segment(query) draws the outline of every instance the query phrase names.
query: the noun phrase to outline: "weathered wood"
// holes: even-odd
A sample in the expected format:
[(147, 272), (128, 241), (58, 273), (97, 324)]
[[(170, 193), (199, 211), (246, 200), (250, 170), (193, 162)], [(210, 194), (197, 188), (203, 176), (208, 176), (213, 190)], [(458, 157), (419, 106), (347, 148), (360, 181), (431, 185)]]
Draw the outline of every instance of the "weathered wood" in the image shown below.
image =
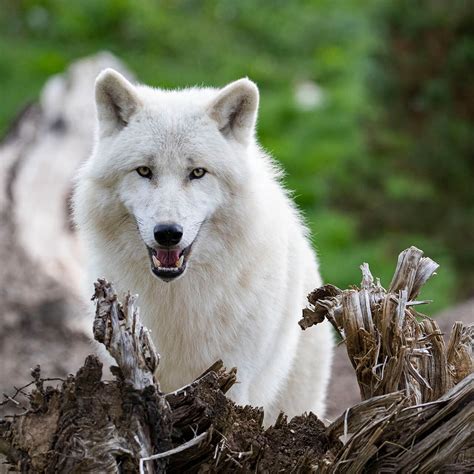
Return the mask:
[(350, 408), (329, 427), (332, 435), (342, 436), (347, 442), (335, 459), (323, 459), (318, 464), (322, 472), (359, 472), (363, 470), (389, 472), (431, 472), (442, 469), (469, 469), (474, 463), (474, 390), (473, 357), (474, 325), (466, 326), (459, 322), (454, 326), (447, 346), (436, 322), (414, 310), (420, 302), (415, 300), (423, 285), (439, 266), (430, 259), (425, 258), (419, 249), (411, 247), (400, 254), (396, 270), (388, 292), (373, 278), (367, 264), (361, 265), (362, 275), (361, 289), (336, 290), (330, 294), (319, 289), (308, 296), (310, 305), (299, 323), (304, 329), (327, 317), (344, 340), (348, 355), (355, 370), (363, 402)]
[[(59, 388), (45, 388), (38, 369), (34, 374), (36, 388), (29, 397), (29, 408), (25, 414), (16, 416), (9, 426), (9, 433), (5, 432), (5, 439), (9, 439), (22, 470), (32, 469), (41, 472), (134, 472), (139, 459), (151, 456), (157, 451), (167, 450), (171, 445), (171, 417), (169, 404), (160, 392), (153, 375), (159, 360), (146, 328), (142, 326), (133, 298), (129, 296), (123, 306), (117, 301), (117, 297), (110, 285), (101, 279), (96, 285), (95, 295), (97, 310), (94, 324), (96, 336), (115, 359), (118, 365), (115, 369), (116, 381), (108, 383), (102, 380), (102, 364), (96, 356), (88, 356), (83, 367), (73, 376), (68, 377)], [(168, 463), (166, 459), (157, 462), (144, 472), (153, 472), (154, 468), (162, 471)]]
[(367, 264), (361, 266), (363, 276), (360, 290), (356, 288), (343, 291), (327, 285), (309, 295), (308, 300), (310, 304), (304, 313), (300, 324), (303, 329), (321, 321), (326, 316), (344, 340), (349, 358), (356, 372), (362, 400), (401, 390), (410, 397), (412, 404), (419, 404), (437, 399), (473, 370), (472, 345), (474, 338), (473, 326), (464, 327), (461, 323), (455, 325), (452, 338), (447, 347), (436, 322), (419, 313), (415, 309), (421, 302), (415, 300), (423, 285), (439, 266), (430, 259), (423, 256), (423, 251), (413, 247), (401, 252), (389, 291), (385, 290), (373, 277)]
[[(95, 298), (97, 307), (94, 325), (95, 336), (115, 358), (114, 381), (102, 381), (102, 365), (95, 356), (89, 356), (81, 369), (57, 388), (47, 387), (37, 368), (32, 372), (34, 388), (24, 414), (0, 423), (0, 450), (21, 469), (42, 472), (206, 472), (272, 472), (277, 471), (308, 472), (316, 469), (323, 473), (375, 471), (392, 472), (425, 472), (466, 469), (474, 464), (473, 428), (474, 424), (474, 374), (469, 373), (472, 363), (472, 328), (456, 324), (450, 342), (446, 345), (435, 323), (427, 318), (418, 323), (413, 307), (416, 302), (407, 297), (418, 293), (417, 281), (426, 281), (426, 270), (435, 267), (416, 253), (414, 259), (406, 251), (394, 279), (397, 294), (388, 293), (373, 279), (367, 266), (362, 266), (363, 278), (361, 289), (340, 290), (328, 285), (310, 294), (310, 321), (317, 322), (324, 316), (329, 318), (345, 339), (361, 388), (362, 396), (382, 392), (350, 408), (326, 428), (313, 414), (293, 418), (289, 423), (283, 413), (272, 428), (263, 430), (263, 410), (250, 407), (238, 407), (224, 395), (236, 381), (236, 371), (225, 372), (221, 362), (217, 362), (193, 383), (172, 393), (162, 394), (153, 375), (159, 360), (146, 330), (141, 324), (135, 298), (129, 295), (122, 306), (110, 284), (100, 279), (96, 285)], [(17, 403), (19, 391), (1, 403)], [(406, 272), (408, 284), (404, 287), (401, 272)]]
[(67, 71), (48, 80), (37, 102), (26, 107), (13, 124), (0, 145), (0, 305), (2, 309), (0, 320), (0, 393), (15, 385), (22, 385), (25, 381), (20, 367), (31, 367), (39, 363), (49, 373), (65, 377), (72, 368), (78, 367), (90, 350), (90, 319), (85, 317), (81, 292), (84, 263), (80, 246), (71, 223), (69, 204), (75, 170), (90, 153), (93, 142), (94, 117), (93, 86), (96, 75), (105, 67), (114, 67), (130, 77), (125, 67), (110, 54), (102, 53), (73, 63)]
[(322, 472), (361, 472), (363, 469), (368, 472), (432, 472), (445, 469), (447, 465), (468, 471), (468, 466), (474, 464), (474, 374), (471, 374), (437, 401), (409, 407), (410, 399), (402, 392), (397, 392), (372, 398), (350, 408), (329, 427), (332, 435), (341, 436), (348, 440), (334, 460), (323, 459), (319, 463)]
[[(102, 279), (96, 284), (96, 305), (95, 334), (115, 358), (117, 366), (113, 371), (116, 381), (102, 381), (102, 365), (95, 356), (89, 356), (81, 369), (57, 388), (47, 388), (37, 371), (36, 388), (29, 397), (29, 407), (26, 412), (0, 424), (0, 450), (24, 471), (33, 470), (40, 472), (135, 472), (139, 469), (143, 472), (195, 472), (199, 469), (230, 471), (310, 469), (316, 458), (341, 444), (327, 436), (325, 426), (313, 415), (298, 417), (289, 422), (282, 415), (275, 426), (265, 431), (263, 427), (263, 410), (251, 407), (239, 407), (225, 397), (225, 393), (236, 381), (236, 371), (225, 372), (221, 361), (215, 364), (195, 382), (173, 393), (161, 394), (153, 375), (158, 359), (142, 325), (133, 299), (129, 297), (123, 306), (119, 303), (111, 286)], [(34, 432), (34, 443), (29, 439)]]
[(99, 279), (95, 286), (95, 293), (93, 298), (98, 303), (94, 323), (94, 336), (97, 341), (103, 344), (120, 368), (120, 375), (125, 382), (137, 390), (141, 390), (153, 385), (157, 385), (153, 375), (157, 368), (159, 359), (148, 329), (142, 325), (139, 315), (139, 310), (135, 303), (138, 296), (127, 295), (123, 306), (119, 305), (116, 294), (110, 285), (105, 280)]

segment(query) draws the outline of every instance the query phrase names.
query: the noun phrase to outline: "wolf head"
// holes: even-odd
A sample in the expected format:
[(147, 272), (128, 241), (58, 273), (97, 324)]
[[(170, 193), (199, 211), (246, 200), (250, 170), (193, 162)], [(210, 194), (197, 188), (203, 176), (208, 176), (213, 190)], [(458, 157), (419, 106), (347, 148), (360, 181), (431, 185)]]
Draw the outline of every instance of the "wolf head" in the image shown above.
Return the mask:
[(206, 255), (199, 255), (199, 241), (212, 239), (210, 223), (216, 228), (219, 218), (238, 196), (248, 179), (249, 148), (255, 147), (254, 133), (259, 97), (257, 86), (248, 79), (240, 79), (219, 90), (194, 88), (177, 91), (167, 91), (133, 85), (113, 69), (107, 69), (100, 74), (96, 82), (96, 101), (98, 121), (97, 139), (93, 154), (80, 173), (75, 200), (76, 220), (81, 228), (102, 228), (103, 245), (135, 249), (133, 255), (146, 254), (152, 274), (165, 281), (171, 281), (183, 275), (192, 260), (203, 261), (214, 258), (212, 251), (219, 252), (218, 244), (206, 245)]

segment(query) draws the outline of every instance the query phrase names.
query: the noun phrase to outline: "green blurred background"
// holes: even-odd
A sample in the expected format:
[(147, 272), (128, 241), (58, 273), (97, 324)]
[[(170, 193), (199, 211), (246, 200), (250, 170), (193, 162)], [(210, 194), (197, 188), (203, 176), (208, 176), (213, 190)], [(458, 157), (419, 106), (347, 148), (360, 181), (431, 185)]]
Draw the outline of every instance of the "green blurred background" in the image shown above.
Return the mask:
[(0, 0), (0, 77), (1, 84), (0, 131), (3, 135), (18, 111), (28, 102), (36, 99), (47, 77), (63, 70), (74, 59), (106, 49), (121, 57), (143, 83), (166, 88), (200, 84), (219, 86), (246, 75), (258, 83), (262, 96), (258, 132), (262, 144), (282, 163), (287, 173), (286, 182), (306, 215), (320, 259), (324, 280), (345, 287), (360, 281), (359, 264), (366, 260), (387, 287), (399, 252), (410, 245), (416, 245), (441, 264), (438, 276), (429, 284), (421, 297), (434, 299), (429, 314), (474, 293), (474, 93), (474, 2), (467, 0), (275, 0), (271, 1), (233, 0), (80, 0)]

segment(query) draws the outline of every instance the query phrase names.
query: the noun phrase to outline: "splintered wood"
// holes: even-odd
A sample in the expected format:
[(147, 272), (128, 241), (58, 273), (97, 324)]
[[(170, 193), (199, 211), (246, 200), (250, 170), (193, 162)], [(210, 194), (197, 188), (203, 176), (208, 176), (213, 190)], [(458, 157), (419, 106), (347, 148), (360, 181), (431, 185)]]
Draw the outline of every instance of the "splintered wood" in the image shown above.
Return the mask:
[(360, 288), (341, 290), (330, 284), (317, 289), (308, 296), (310, 306), (304, 310), (300, 326), (305, 329), (328, 318), (345, 343), (349, 358), (355, 370), (363, 402), (348, 409), (328, 427), (329, 435), (341, 437), (345, 444), (335, 457), (326, 456), (317, 463), (317, 470), (324, 473), (349, 472), (426, 472), (440, 471), (474, 472), (474, 370), (473, 354), (474, 326), (455, 323), (447, 345), (436, 322), (417, 312), (415, 308), (425, 302), (416, 300), (422, 286), (438, 268), (437, 263), (423, 256), (422, 250), (412, 247), (400, 254), (396, 270), (388, 291), (382, 287), (379, 280), (374, 280), (367, 264), (361, 266), (363, 278)]
[(432, 259), (423, 256), (423, 252), (412, 246), (400, 254), (396, 270), (388, 291), (382, 287), (379, 280), (374, 280), (367, 264), (362, 265), (362, 282), (360, 288), (341, 290), (329, 284), (317, 289), (308, 296), (310, 306), (304, 311), (300, 326), (305, 329), (327, 318), (335, 328), (345, 343), (349, 358), (355, 370), (362, 399), (366, 400), (372, 397), (403, 390), (412, 405), (434, 401), (473, 371), (472, 344), (474, 333), (474, 326), (465, 327), (460, 323), (456, 323), (447, 345), (437, 323), (416, 311), (417, 306), (425, 302), (416, 300), (421, 288), (439, 267)]
[(137, 296), (128, 294), (123, 305), (118, 302), (116, 294), (111, 285), (100, 278), (95, 285), (95, 291), (93, 299), (97, 302), (95, 319), (93, 329), (95, 339), (104, 345), (107, 350), (116, 361), (121, 370), (121, 374), (125, 381), (138, 390), (143, 389), (156, 383), (153, 376), (159, 362), (159, 357), (155, 348), (148, 329), (142, 325), (139, 315), (139, 308), (135, 305)]
[[(400, 255), (394, 277), (387, 292), (371, 274), (366, 263), (362, 267), (362, 287), (343, 290), (328, 284), (309, 294), (310, 306), (303, 311), (302, 328), (307, 328), (327, 318), (341, 335), (356, 373), (363, 401), (349, 408), (327, 427), (312, 412), (289, 420), (282, 413), (273, 427), (266, 429), (262, 426), (263, 412), (260, 408), (236, 406), (225, 394), (236, 381), (236, 369), (226, 372), (220, 360), (195, 381), (175, 392), (163, 394), (154, 376), (159, 359), (147, 330), (141, 323), (135, 298), (129, 295), (120, 303), (110, 283), (100, 279), (95, 288), (96, 311), (94, 334), (116, 360), (117, 367), (111, 367), (115, 380), (102, 381), (102, 365), (96, 356), (89, 356), (75, 376), (71, 375), (58, 387), (45, 387), (38, 368), (33, 373), (35, 390), (26, 396), (25, 412), (10, 419), (0, 419), (0, 453), (21, 472), (260, 472), (318, 472), (325, 473), (400, 472), (474, 472), (474, 418), (473, 327), (456, 323), (446, 345), (436, 322), (416, 312), (419, 290), (439, 266), (412, 246)], [(18, 404), (18, 395), (24, 393), (24, 386), (0, 403)]]
[(348, 409), (328, 427), (328, 436), (339, 436), (345, 441), (345, 445), (337, 454), (335, 458), (327, 456), (318, 461), (318, 472), (333, 473), (388, 472), (393, 473), (474, 472), (474, 374), (471, 374), (438, 400), (426, 404), (410, 406), (408, 397), (402, 392), (396, 392), (369, 399)]

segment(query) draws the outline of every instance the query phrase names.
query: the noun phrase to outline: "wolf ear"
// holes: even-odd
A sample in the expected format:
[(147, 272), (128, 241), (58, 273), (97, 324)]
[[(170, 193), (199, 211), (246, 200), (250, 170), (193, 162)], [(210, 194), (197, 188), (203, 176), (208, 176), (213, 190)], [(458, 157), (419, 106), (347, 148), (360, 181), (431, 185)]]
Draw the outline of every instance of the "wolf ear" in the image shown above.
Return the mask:
[(217, 122), (219, 130), (226, 136), (231, 135), (238, 141), (245, 145), (248, 143), (254, 131), (257, 114), (259, 99), (259, 93), (256, 84), (248, 79), (244, 78), (231, 83), (222, 89), (210, 105), (208, 111), (209, 116)]
[(95, 95), (100, 134), (105, 135), (109, 135), (118, 130), (122, 129), (128, 124), (130, 119), (137, 110), (141, 104), (134, 87), (129, 81), (115, 70), (108, 68), (101, 72), (96, 80), (95, 87)]

